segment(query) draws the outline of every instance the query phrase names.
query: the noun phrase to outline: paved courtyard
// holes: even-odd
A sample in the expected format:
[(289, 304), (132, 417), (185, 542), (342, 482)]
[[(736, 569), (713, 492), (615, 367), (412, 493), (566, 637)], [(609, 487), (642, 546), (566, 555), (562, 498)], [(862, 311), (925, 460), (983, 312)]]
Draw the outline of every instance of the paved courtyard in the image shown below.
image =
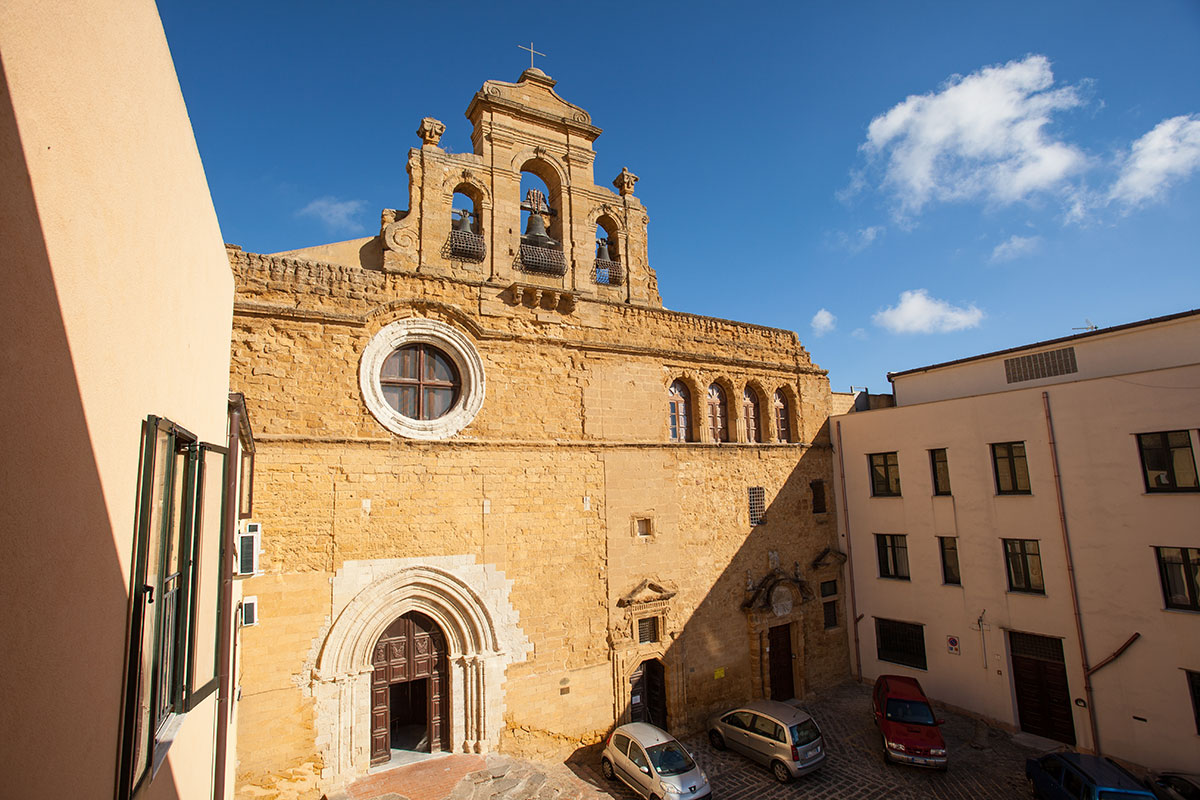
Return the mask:
[[(814, 800), (928, 800), (1007, 800), (1031, 796), (1024, 775), (1024, 760), (1037, 751), (1014, 741), (1011, 735), (957, 714), (945, 713), (944, 731), (950, 758), (949, 770), (942, 772), (888, 764), (883, 761), (880, 738), (869, 713), (870, 687), (847, 683), (802, 704), (819, 721), (828, 747), (827, 761), (819, 771), (785, 785), (777, 784), (767, 770), (730, 751), (715, 751), (702, 733), (681, 740), (709, 775), (715, 800), (774, 800), (778, 798), (810, 798)], [(372, 776), (350, 787), (347, 796), (359, 800), (578, 800), (601, 798), (632, 800), (638, 797), (621, 784), (608, 782), (599, 774), (598, 757), (561, 764), (548, 764), (492, 755), (481, 765), (479, 756), (448, 756), (421, 763), (423, 773), (407, 767)], [(371, 780), (369, 793), (363, 784)], [(437, 773), (436, 787), (430, 778)]]

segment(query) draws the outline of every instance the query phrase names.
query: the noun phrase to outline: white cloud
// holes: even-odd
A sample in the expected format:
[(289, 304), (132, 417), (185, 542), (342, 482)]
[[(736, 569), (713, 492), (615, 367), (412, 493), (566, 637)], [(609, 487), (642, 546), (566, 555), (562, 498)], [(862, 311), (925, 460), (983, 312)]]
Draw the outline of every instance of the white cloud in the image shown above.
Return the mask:
[(342, 201), (330, 196), (314, 199), (305, 207), (297, 212), (297, 216), (306, 216), (318, 219), (331, 229), (354, 232), (361, 232), (367, 228), (355, 217), (362, 212), (365, 203), (360, 200), (352, 200)]
[(860, 327), (855, 329), (850, 333), (851, 337), (857, 340), (864, 341), (869, 338), (866, 330)]
[(862, 149), (869, 157), (885, 159), (883, 187), (895, 194), (900, 220), (917, 213), (929, 202), (979, 199), (1000, 204), (1018, 202), (1038, 193), (1064, 190), (1069, 178), (1087, 164), (1082, 150), (1051, 135), (1046, 129), (1053, 115), (1084, 104), (1078, 86), (1055, 87), (1050, 62), (1044, 55), (1030, 55), (1019, 61), (987, 67), (966, 76), (953, 75), (937, 92), (911, 96), (871, 122)]
[(812, 317), (811, 324), (815, 336), (822, 336), (834, 330), (836, 326), (836, 316), (823, 307)]
[(842, 232), (836, 233), (836, 241), (839, 246), (855, 254), (863, 251), (876, 241), (887, 229), (883, 226), (870, 226), (857, 230), (853, 235)]
[(978, 326), (986, 314), (973, 304), (966, 308), (954, 307), (945, 301), (930, 297), (925, 289), (902, 291), (899, 303), (893, 307), (888, 307), (876, 313), (872, 319), (875, 324), (893, 333), (944, 333)]
[(1172, 183), (1185, 178), (1200, 167), (1200, 114), (1185, 115), (1164, 120), (1153, 129), (1134, 142), (1117, 181), (1109, 192), (1109, 198), (1127, 207), (1132, 207), (1159, 200)]
[(1012, 260), (1032, 254), (1040, 248), (1042, 240), (1040, 236), (1025, 237), (1014, 235), (995, 247), (991, 257), (991, 262), (998, 263)]

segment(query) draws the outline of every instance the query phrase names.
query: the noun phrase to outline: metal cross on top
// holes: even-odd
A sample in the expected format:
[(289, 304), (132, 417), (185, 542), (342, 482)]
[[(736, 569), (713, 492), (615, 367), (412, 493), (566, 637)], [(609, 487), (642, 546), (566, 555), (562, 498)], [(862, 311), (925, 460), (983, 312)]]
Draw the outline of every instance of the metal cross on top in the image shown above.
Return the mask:
[(524, 49), (530, 52), (530, 69), (534, 68), (534, 55), (539, 55), (544, 57), (547, 55), (533, 49), (533, 43), (531, 40), (530, 46), (526, 47), (522, 45), (518, 45), (519, 49)]

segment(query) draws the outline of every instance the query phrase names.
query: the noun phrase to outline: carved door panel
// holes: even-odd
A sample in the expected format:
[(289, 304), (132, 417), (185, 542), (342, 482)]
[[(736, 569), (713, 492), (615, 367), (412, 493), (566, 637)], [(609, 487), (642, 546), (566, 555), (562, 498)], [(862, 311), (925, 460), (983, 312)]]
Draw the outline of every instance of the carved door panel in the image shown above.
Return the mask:
[(768, 636), (769, 654), (769, 670), (771, 700), (784, 701), (792, 699), (795, 695), (793, 672), (793, 659), (791, 637), (791, 623), (785, 625), (770, 627)]
[(447, 749), (449, 733), (448, 715), (449, 707), (446, 647), (444, 637), (432, 619), (411, 611), (393, 622), (379, 640), (373, 653), (371, 736), (371, 759), (373, 764), (385, 762), (391, 757), (391, 730), (392, 714), (390, 685), (428, 678), (428, 739), (431, 752)]
[(390, 737), (389, 722), (390, 700), (387, 652), (389, 643), (382, 640), (376, 645), (372, 661), (373, 666), (371, 700), (371, 764), (387, 761), (390, 756)]
[(446, 704), (443, 699), (443, 685), (444, 679), (441, 669), (433, 669), (429, 681), (429, 698), (428, 703), (430, 752), (438, 752), (446, 748), (443, 740), (444, 734), (448, 733), (448, 725), (444, 724), (443, 711)]

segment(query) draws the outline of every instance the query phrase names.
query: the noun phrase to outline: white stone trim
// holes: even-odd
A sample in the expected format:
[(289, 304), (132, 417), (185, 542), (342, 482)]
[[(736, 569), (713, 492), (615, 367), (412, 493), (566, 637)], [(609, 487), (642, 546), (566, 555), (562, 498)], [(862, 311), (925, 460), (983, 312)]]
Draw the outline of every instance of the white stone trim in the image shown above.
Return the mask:
[(396, 617), (417, 610), (433, 619), (446, 636), (450, 711), (449, 739), (451, 752), (487, 753), (497, 746), (503, 728), (505, 671), (508, 664), (524, 661), (533, 649), (508, 598), (513, 583), (491, 565), (477, 565), (472, 555), (387, 559), (346, 562), (333, 578), (332, 593), (334, 621), (319, 652), (312, 674), (312, 689), (316, 704), (317, 745), (325, 765), (321, 778), (328, 788), (341, 785), (367, 772), (370, 760), (372, 651), (377, 640)]
[[(388, 430), (406, 438), (425, 440), (439, 440), (454, 436), (471, 422), (482, 408), (486, 389), (483, 363), (471, 339), (457, 329), (437, 320), (418, 317), (411, 317), (392, 322), (375, 334), (361, 355), (359, 372), (360, 386), (365, 403), (374, 417)], [(398, 347), (418, 343), (430, 344), (445, 352), (454, 362), (460, 377), (461, 389), (454, 405), (447, 414), (432, 420), (416, 420), (402, 415), (385, 400), (379, 377), (384, 362)]]

